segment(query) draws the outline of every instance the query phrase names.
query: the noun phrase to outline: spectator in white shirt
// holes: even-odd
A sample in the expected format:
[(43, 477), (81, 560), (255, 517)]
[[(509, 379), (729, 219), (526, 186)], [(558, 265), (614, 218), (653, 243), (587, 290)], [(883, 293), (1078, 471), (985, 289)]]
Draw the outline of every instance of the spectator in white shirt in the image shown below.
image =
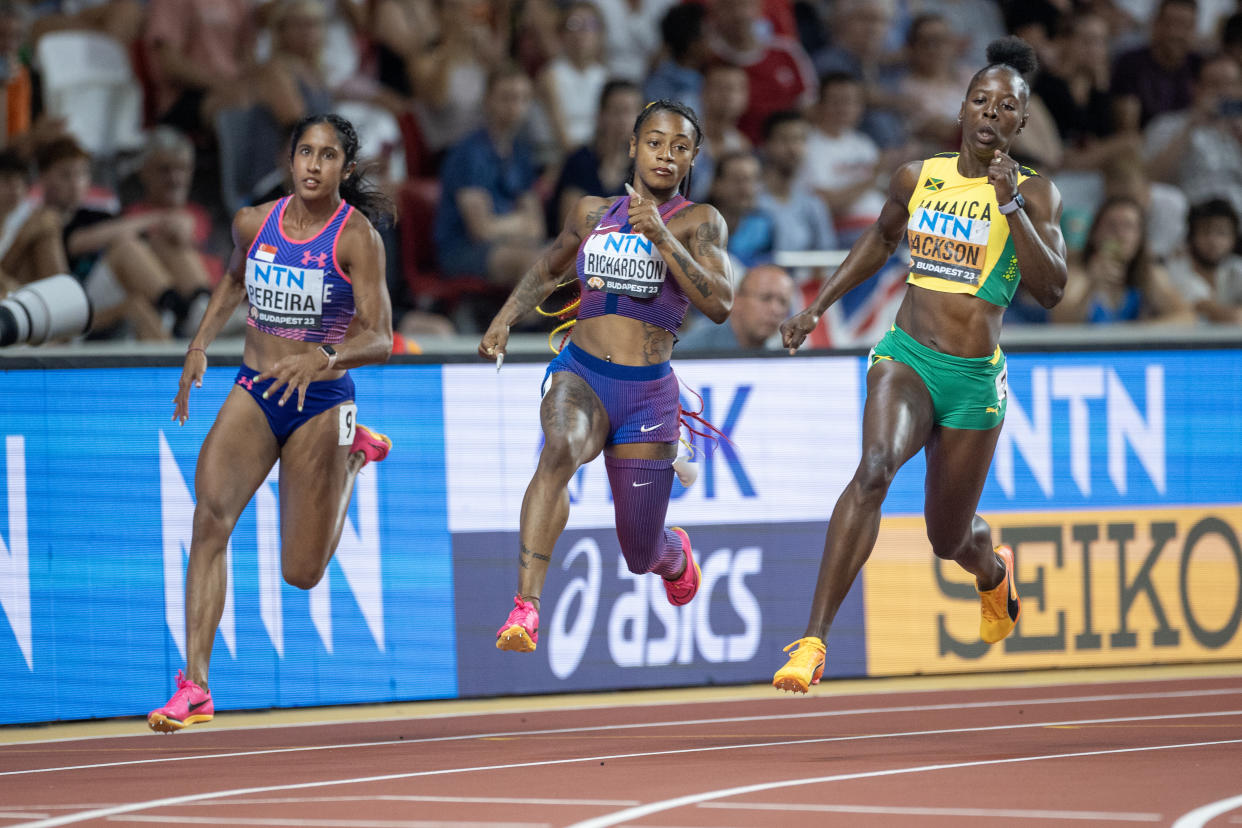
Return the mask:
[[(829, 214), (824, 203), (799, 176), (804, 165), (809, 125), (800, 112), (789, 110), (771, 114), (765, 121), (761, 149), (763, 188), (759, 197), (759, 207), (774, 219), (773, 252), (834, 250), (838, 245)], [(811, 275), (799, 273), (794, 278)]]
[(835, 231), (841, 244), (848, 247), (868, 227), (876, 221), (886, 200), (885, 194), (876, 183), (881, 161), (880, 151), (874, 140), (857, 129), (864, 115), (864, 88), (859, 80), (846, 72), (826, 74), (822, 79), (818, 103), (809, 110), (811, 128), (807, 140), (803, 178), (824, 201), (835, 221)]
[(1212, 199), (1191, 207), (1186, 252), (1168, 263), (1169, 276), (1173, 286), (1195, 310), (1201, 319), (1209, 322), (1237, 324), (1242, 322), (1242, 257), (1235, 253), (1239, 237), (1239, 216), (1229, 202), (1223, 199)]
[(1165, 180), (1182, 188), (1192, 203), (1218, 196), (1229, 199), (1237, 211), (1242, 212), (1242, 69), (1234, 59), (1225, 55), (1219, 55), (1204, 61), (1196, 81), (1193, 102), (1187, 109), (1158, 116), (1145, 129), (1144, 148), (1149, 172), (1154, 179)]

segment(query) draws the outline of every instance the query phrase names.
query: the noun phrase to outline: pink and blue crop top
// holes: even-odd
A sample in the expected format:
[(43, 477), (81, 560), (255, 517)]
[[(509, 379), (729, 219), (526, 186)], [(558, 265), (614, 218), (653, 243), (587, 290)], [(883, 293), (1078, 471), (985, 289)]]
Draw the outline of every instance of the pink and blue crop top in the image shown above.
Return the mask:
[(339, 266), (336, 253), (338, 239), (354, 208), (343, 201), (324, 228), (310, 239), (295, 240), (285, 234), (282, 223), (289, 196), (277, 201), (265, 219), (247, 254), (245, 266), (245, 282), (249, 303), (248, 324), (264, 333), (288, 339), (334, 344), (342, 341), (354, 315), (355, 307), (351, 280)]
[[(690, 302), (675, 278), (669, 278), (667, 263), (655, 245), (642, 234), (633, 232), (627, 221), (629, 195), (616, 200), (579, 247), (576, 266), (581, 289), (581, 301), (578, 320), (614, 314), (653, 324), (676, 334)], [(665, 224), (672, 215), (694, 204), (679, 194), (658, 207)]]

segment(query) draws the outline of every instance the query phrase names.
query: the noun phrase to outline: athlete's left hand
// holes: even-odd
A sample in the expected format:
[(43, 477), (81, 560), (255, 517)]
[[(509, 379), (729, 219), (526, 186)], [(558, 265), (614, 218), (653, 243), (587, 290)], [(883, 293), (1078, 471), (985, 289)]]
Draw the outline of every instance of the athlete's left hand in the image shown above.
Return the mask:
[(326, 366), (324, 355), (317, 348), (309, 351), (284, 357), (253, 379), (256, 384), (270, 379), (274, 380), (263, 395), (263, 399), (268, 399), (283, 387), (284, 390), (276, 403), (282, 407), (296, 391), (298, 412), (302, 411), (308, 386)]
[(1010, 156), (998, 149), (994, 151), (994, 156), (989, 165), (987, 175), (988, 183), (992, 185), (995, 191), (998, 204), (1002, 205), (1007, 204), (1013, 200), (1017, 192), (1018, 163)]
[(625, 186), (630, 198), (627, 219), (634, 232), (640, 233), (654, 243), (658, 244), (666, 239), (670, 234), (660, 215), (656, 204), (654, 200), (640, 196), (627, 181)]

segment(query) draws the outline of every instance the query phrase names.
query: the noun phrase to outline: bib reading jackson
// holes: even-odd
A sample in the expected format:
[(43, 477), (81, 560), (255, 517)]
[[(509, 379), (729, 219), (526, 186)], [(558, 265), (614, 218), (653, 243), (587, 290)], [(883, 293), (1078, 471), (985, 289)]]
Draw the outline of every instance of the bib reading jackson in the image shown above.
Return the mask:
[(590, 236), (583, 244), (583, 275), (588, 288), (644, 299), (654, 297), (659, 293), (667, 275), (667, 264), (650, 240), (641, 234), (613, 232)]
[[(999, 213), (995, 190), (986, 177), (966, 178), (957, 171), (958, 153), (943, 153), (923, 161), (918, 182), (908, 203), (909, 216), (907, 236), (911, 260), (908, 282), (922, 288), (939, 292), (968, 294), (1002, 307), (1008, 307), (1021, 277), (1007, 219)], [(1020, 167), (1017, 177), (1019, 185), (1037, 172), (1027, 167)]]

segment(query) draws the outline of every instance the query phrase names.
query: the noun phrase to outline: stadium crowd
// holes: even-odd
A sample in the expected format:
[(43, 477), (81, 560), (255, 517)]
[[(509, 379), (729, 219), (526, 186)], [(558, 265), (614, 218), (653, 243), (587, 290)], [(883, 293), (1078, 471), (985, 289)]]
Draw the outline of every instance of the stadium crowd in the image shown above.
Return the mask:
[[(356, 124), (371, 171), (397, 204), (398, 223), (383, 230), (394, 319), (407, 337), (476, 332), (562, 223), (578, 196), (624, 194), (631, 128), (646, 100), (683, 100), (699, 113), (704, 137), (690, 183), (692, 199), (711, 201), (726, 219), (738, 274), (752, 268), (753, 311), (728, 338), (744, 348), (769, 344), (780, 319), (814, 296), (825, 264), (778, 269), (783, 253), (846, 249), (880, 213), (890, 172), (901, 162), (956, 148), (961, 94), (988, 41), (1012, 32), (1036, 47), (1042, 69), (1030, 80), (1030, 118), (1014, 149), (1017, 160), (1054, 179), (1064, 199), (1063, 231), (1072, 257), (1064, 301), (1050, 312), (1020, 294), (1007, 313), (1012, 322), (1233, 324), (1242, 319), (1242, 2), (1224, 0), (331, 0), (0, 0), (0, 137), (0, 291), (61, 271), (80, 278), (96, 306), (92, 338), (187, 339), (230, 252), (229, 218), (235, 209), (288, 193), (288, 128), (308, 113), (335, 110)], [(898, 254), (841, 312), (825, 318), (816, 344), (861, 344), (883, 324), (905, 274)]]

